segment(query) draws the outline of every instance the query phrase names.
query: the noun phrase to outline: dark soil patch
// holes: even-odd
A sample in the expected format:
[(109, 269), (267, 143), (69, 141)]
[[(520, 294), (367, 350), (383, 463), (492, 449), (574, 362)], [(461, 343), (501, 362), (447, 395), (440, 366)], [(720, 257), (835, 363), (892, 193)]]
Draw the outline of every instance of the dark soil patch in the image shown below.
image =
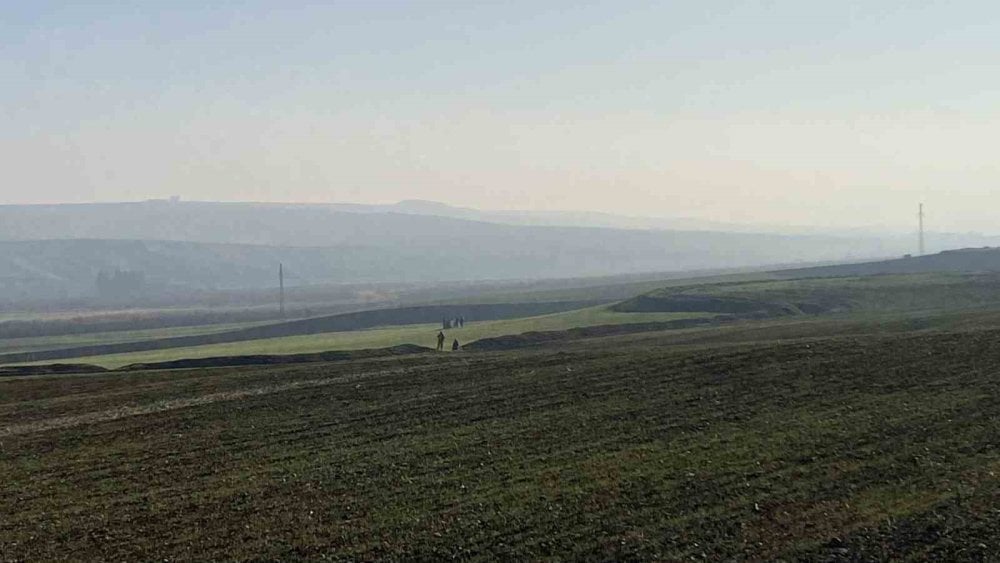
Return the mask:
[(507, 350), (541, 345), (547, 343), (568, 341), (589, 338), (613, 336), (645, 332), (691, 328), (734, 321), (737, 317), (724, 315), (707, 318), (680, 319), (672, 321), (590, 326), (558, 331), (540, 331), (482, 339), (463, 346), (463, 350), (480, 351)]

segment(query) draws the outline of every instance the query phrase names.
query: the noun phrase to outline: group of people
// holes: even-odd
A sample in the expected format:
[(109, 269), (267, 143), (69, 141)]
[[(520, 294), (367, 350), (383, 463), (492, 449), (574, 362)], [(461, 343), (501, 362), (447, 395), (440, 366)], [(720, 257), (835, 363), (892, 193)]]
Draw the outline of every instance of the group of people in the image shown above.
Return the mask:
[[(437, 351), (443, 351), (444, 347), (445, 337), (443, 331), (439, 331), (437, 338)], [(457, 338), (453, 340), (452, 347), (452, 351), (456, 351), (460, 350), (460, 346), (459, 342)]]
[[(450, 319), (446, 317), (442, 317), (442, 329), (437, 336), (437, 351), (443, 351), (446, 337), (443, 331), (454, 328), (463, 328), (466, 322), (464, 316), (459, 316)], [(457, 351), (461, 349), (458, 338), (454, 339), (451, 347), (452, 351)]]

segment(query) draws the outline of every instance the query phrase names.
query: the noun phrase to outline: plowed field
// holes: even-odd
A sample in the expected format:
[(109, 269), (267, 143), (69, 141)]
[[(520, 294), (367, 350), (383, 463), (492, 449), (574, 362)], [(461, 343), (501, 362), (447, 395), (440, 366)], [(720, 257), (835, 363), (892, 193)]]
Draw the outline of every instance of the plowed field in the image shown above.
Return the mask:
[(823, 338), (796, 341), (678, 349), (658, 334), (599, 339), (541, 349), (488, 353), (431, 354), (306, 365), (0, 379), (0, 559), (320, 559), (541, 558), (644, 559), (794, 558), (827, 559), (913, 558), (982, 559), (1000, 551), (1000, 332), (983, 330), (951, 333)]

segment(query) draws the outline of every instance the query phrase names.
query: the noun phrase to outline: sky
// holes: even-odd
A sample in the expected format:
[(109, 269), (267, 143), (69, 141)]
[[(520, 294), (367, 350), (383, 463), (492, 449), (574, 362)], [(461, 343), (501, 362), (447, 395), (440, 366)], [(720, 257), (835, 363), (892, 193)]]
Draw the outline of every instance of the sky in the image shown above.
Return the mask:
[(723, 222), (912, 230), (918, 202), (925, 202), (930, 229), (1000, 233), (995, 210), (1000, 208), (1000, 3), (987, 1), (921, 2), (704, 1), (650, 2), (193, 2), (3, 2), (0, 14), (0, 203), (127, 201), (174, 196), (195, 200), (388, 203), (419, 198), (486, 209), (593, 210), (632, 215), (699, 218)]

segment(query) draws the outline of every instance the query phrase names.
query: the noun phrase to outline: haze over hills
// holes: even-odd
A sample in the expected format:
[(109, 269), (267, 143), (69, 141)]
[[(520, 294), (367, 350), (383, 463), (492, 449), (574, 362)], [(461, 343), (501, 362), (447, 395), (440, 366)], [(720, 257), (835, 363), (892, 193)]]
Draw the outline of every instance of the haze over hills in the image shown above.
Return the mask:
[[(581, 227), (639, 230), (684, 230), (730, 232), (765, 232), (760, 228), (690, 219), (631, 217), (595, 212), (490, 211), (459, 207), (429, 201), (411, 200), (385, 205), (351, 204), (298, 204), (189, 202), (153, 200), (142, 202), (56, 205), (28, 205), (0, 206), (0, 240), (27, 240), (73, 238), (179, 240), (195, 242), (209, 242), (311, 246), (337, 244), (356, 238), (370, 238), (373, 234), (365, 227), (371, 225), (372, 214), (414, 234), (425, 235), (457, 225), (444, 219), (522, 226)], [(402, 216), (389, 220), (385, 215)]]
[[(146, 202), (69, 205), (0, 206), (0, 282), (7, 300), (81, 297), (92, 295), (98, 273), (117, 270), (142, 272), (152, 291), (273, 287), (276, 264), (285, 263), (291, 284), (566, 278), (649, 272), (665, 272), (883, 258), (911, 252), (912, 237), (804, 235), (529, 224), (548, 221), (620, 221), (615, 215), (533, 214), (482, 212), (426, 202), (407, 202), (385, 206), (179, 202), (153, 201)], [(973, 235), (948, 239), (935, 235), (937, 245), (981, 246), (1000, 241)]]
[[(801, 224), (744, 223), (717, 221), (682, 216), (669, 217), (625, 215), (595, 211), (573, 211), (559, 210), (549, 211), (527, 210), (486, 210), (456, 206), (429, 200), (405, 200), (390, 204), (371, 204), (335, 203), (326, 205), (331, 209), (356, 213), (396, 213), (448, 217), (503, 224), (541, 226), (578, 226), (625, 229), (656, 230), (683, 230), (796, 235), (815, 235), (882, 238), (902, 241), (906, 244), (912, 244), (913, 234), (881, 225), (861, 225), (850, 228), (835, 228)], [(943, 232), (934, 232), (935, 242), (941, 250), (972, 245), (985, 239), (1000, 240), (1000, 237), (974, 232), (959, 233)]]
[[(369, 237), (372, 233), (356, 228), (371, 222), (357, 215), (404, 215), (408, 217), (427, 217), (521, 226), (583, 227), (637, 230), (670, 230), (851, 237), (882, 240), (888, 245), (908, 249), (913, 245), (912, 233), (900, 233), (877, 227), (832, 230), (813, 226), (740, 224), (681, 217), (640, 217), (590, 211), (483, 210), (423, 200), (407, 200), (392, 204), (367, 204), (345, 203), (317, 204), (148, 200), (140, 202), (70, 204), (0, 205), (0, 240), (26, 240), (74, 238), (178, 240), (208, 242), (311, 246), (342, 242), (344, 237)], [(928, 241), (931, 251), (982, 245), (990, 241), (1000, 241), (1000, 237), (973, 233), (951, 233), (935, 232)], [(446, 225), (441, 221), (411, 219), (413, 223), (400, 226), (418, 231), (422, 225)], [(306, 227), (316, 228), (320, 231), (312, 236)]]
[[(576, 226), (627, 229), (658, 230), (704, 230), (734, 232), (769, 232), (768, 229), (755, 226), (680, 217), (672, 218), (630, 216), (591, 211), (540, 211), (518, 210), (483, 210), (466, 207), (459, 207), (427, 200), (405, 200), (394, 204), (330, 204), (331, 209), (359, 213), (399, 213), (448, 217), (487, 222), (517, 225), (546, 226)], [(780, 231), (783, 235), (789, 232)]]

